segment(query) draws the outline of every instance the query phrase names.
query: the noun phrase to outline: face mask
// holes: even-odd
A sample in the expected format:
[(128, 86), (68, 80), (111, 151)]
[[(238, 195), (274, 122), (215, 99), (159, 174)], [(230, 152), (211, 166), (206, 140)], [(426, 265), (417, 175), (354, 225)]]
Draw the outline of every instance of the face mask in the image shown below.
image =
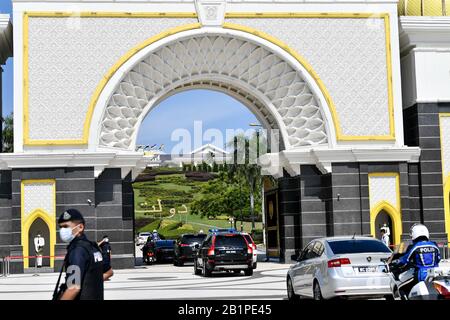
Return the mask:
[(78, 225), (73, 228), (68, 227), (64, 228), (60, 228), (60, 237), (62, 241), (67, 242), (71, 242), (75, 237), (72, 232)]

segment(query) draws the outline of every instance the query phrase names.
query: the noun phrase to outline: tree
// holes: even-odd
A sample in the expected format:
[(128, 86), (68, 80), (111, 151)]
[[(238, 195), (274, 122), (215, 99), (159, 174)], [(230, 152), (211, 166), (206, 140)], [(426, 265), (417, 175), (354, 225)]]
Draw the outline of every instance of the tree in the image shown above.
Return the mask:
[(5, 152), (13, 152), (13, 146), (14, 142), (13, 135), (13, 113), (12, 113), (6, 117), (2, 119), (3, 124), (2, 137), (2, 151)]
[(234, 217), (235, 227), (238, 219), (250, 215), (250, 208), (247, 200), (249, 196), (249, 192), (248, 188), (244, 187), (234, 179), (230, 179), (228, 173), (224, 171), (219, 173), (218, 178), (209, 181), (201, 187), (198, 198), (191, 203), (191, 213), (212, 218), (222, 215), (226, 215), (230, 217)]
[(265, 137), (260, 136), (260, 132), (258, 130), (252, 137), (248, 137), (242, 134), (235, 136), (233, 140), (228, 143), (228, 146), (233, 148), (233, 163), (226, 166), (229, 177), (238, 181), (243, 181), (246, 185), (249, 191), (250, 213), (252, 224), (252, 232), (255, 228), (255, 201), (258, 201), (258, 205), (261, 206), (262, 197), (261, 194), (263, 179), (262, 181), (261, 169), (256, 160), (263, 154), (267, 152), (267, 145)]

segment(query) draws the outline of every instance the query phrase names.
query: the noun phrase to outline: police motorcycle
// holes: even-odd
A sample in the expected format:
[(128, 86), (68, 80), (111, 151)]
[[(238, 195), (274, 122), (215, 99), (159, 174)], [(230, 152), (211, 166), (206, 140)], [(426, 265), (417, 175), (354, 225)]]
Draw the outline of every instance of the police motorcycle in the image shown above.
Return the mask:
[(141, 250), (143, 254), (143, 263), (145, 263), (148, 265), (150, 265), (156, 262), (155, 243), (156, 240), (154, 239), (153, 234), (148, 237), (148, 238), (146, 243), (142, 246)]
[(394, 299), (399, 300), (435, 300), (450, 299), (450, 261), (440, 263), (439, 267), (432, 268), (427, 270), (427, 275), (425, 280), (419, 282), (413, 286), (408, 295), (405, 289), (410, 283), (414, 281), (414, 269), (410, 266), (400, 267), (395, 263), (391, 263), (387, 264), (387, 269), (391, 276), (391, 291), (392, 289)]
[(421, 224), (412, 225), (410, 232), (413, 244), (407, 248), (407, 252), (401, 253), (404, 246), (403, 242), (396, 250), (386, 263), (387, 272), (391, 275), (391, 287), (394, 299), (409, 300), (433, 300), (450, 299), (450, 260), (441, 260), (439, 249), (434, 242), (429, 241), (429, 233), (427, 228)]

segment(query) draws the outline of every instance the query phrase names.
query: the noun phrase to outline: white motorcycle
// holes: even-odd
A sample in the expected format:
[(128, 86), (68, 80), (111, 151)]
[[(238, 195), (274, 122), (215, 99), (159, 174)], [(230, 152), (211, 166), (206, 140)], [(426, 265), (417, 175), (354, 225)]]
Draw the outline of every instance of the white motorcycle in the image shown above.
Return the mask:
[(439, 300), (450, 299), (450, 261), (441, 261), (438, 267), (427, 270), (427, 276), (425, 280), (418, 283), (411, 288), (408, 295), (406, 292), (414, 280), (414, 268), (408, 268), (405, 272), (405, 268), (400, 268), (394, 264), (388, 264), (387, 267), (392, 279), (391, 283), (391, 287), (394, 299), (409, 300)]

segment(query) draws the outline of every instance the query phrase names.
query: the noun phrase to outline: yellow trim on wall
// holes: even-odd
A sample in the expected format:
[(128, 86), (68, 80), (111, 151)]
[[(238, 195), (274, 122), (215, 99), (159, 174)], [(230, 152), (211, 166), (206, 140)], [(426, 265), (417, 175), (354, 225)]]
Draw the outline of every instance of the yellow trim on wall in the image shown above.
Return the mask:
[(443, 197), (444, 201), (444, 205), (445, 223), (446, 231), (449, 243), (450, 241), (450, 174), (449, 174), (444, 183), (444, 193)]
[(94, 12), (96, 11), (88, 12), (39, 12), (32, 11), (23, 13), (30, 17), (90, 17), (113, 18), (197, 18), (197, 13), (193, 12)]
[(29, 138), (29, 103), (28, 94), (29, 86), (28, 63), (28, 29), (29, 17), (91, 17), (106, 18), (110, 17), (123, 18), (197, 18), (197, 13), (186, 13), (182, 12), (166, 13), (158, 12), (154, 13), (106, 12), (82, 12), (78, 13), (70, 12), (24, 12), (23, 17), (23, 36), (24, 40), (23, 71), (24, 82), (23, 103), (24, 116), (23, 140), (25, 146), (40, 146), (63, 145), (87, 145), (89, 138), (89, 131), (94, 109), (101, 92), (104, 88), (109, 80), (118, 69), (135, 54), (152, 43), (169, 36), (183, 31), (195, 29), (202, 27), (199, 23), (195, 23), (172, 28), (148, 39), (131, 49), (114, 64), (100, 81), (95, 90), (90, 102), (83, 127), (83, 135), (82, 139), (59, 140), (33, 140)]
[[(56, 181), (53, 179), (30, 179), (30, 180), (21, 180), (21, 238), (23, 250), (23, 256), (29, 256), (29, 230), (31, 226), (36, 219), (41, 218), (46, 223), (49, 230), (50, 240), (49, 238), (50, 256), (54, 257), (55, 253), (56, 237)], [(39, 207), (35, 209), (25, 218), (24, 206), (25, 194), (24, 186), (32, 184), (40, 184), (43, 183), (51, 183), (53, 187), (53, 213), (49, 213)], [(24, 257), (24, 268), (29, 268), (29, 259)], [(50, 267), (54, 268), (54, 258), (50, 258)]]
[[(445, 228), (447, 235), (449, 243), (450, 241), (450, 173), (446, 176), (444, 171), (443, 166), (446, 160), (444, 157), (443, 145), (443, 141), (444, 137), (442, 127), (442, 118), (446, 117), (450, 117), (450, 113), (440, 113), (439, 116), (440, 139), (441, 155), (442, 172), (443, 194), (444, 208)], [(450, 161), (450, 159), (447, 160)]]
[(225, 19), (238, 18), (302, 18), (380, 18), (390, 14), (386, 13), (372, 13), (350, 12), (231, 12), (225, 14)]
[(233, 13), (227, 13), (224, 18), (229, 19), (234, 18), (238, 19), (259, 18), (365, 18), (380, 18), (384, 20), (385, 29), (386, 59), (388, 90), (389, 131), (389, 135), (377, 136), (373, 135), (365, 136), (354, 136), (343, 134), (336, 109), (333, 101), (324, 83), (308, 62), (299, 54), (282, 41), (263, 32), (252, 28), (231, 23), (224, 22), (223, 28), (227, 28), (244, 31), (251, 33), (267, 40), (282, 48), (290, 54), (305, 67), (314, 79), (324, 95), (330, 109), (336, 133), (336, 139), (339, 141), (368, 141), (372, 140), (379, 141), (390, 141), (395, 140), (395, 129), (394, 112), (393, 95), (391, 50), (390, 17), (389, 13), (339, 13), (335, 12), (329, 13), (325, 12), (319, 13), (306, 13), (288, 12), (268, 13), (264, 12), (254, 13), (237, 12)]
[(376, 232), (375, 223), (377, 215), (383, 210), (388, 213), (392, 220), (394, 232), (394, 244), (396, 245), (401, 242), (402, 226), (401, 207), (400, 184), (400, 178), (399, 173), (395, 172), (379, 172), (375, 173), (369, 173), (368, 177), (369, 201), (370, 204), (370, 177), (395, 177), (396, 181), (396, 191), (397, 201), (398, 205), (396, 207), (391, 203), (389, 201), (383, 200), (379, 202), (372, 207), (370, 205), (370, 230), (372, 236), (376, 237)]
[[(173, 28), (148, 39), (130, 50), (113, 65), (99, 83), (91, 99), (86, 116), (83, 128), (83, 135), (81, 139), (65, 140), (30, 140), (29, 135), (28, 84), (28, 17), (103, 17), (168, 18), (197, 18), (197, 13), (134, 13), (128, 12), (122, 13), (113, 12), (24, 12), (24, 127), (23, 132), (25, 146), (74, 145), (88, 145), (90, 127), (94, 109), (100, 95), (109, 80), (118, 69), (135, 54), (147, 46), (159, 40), (179, 32), (200, 28), (200, 24), (196, 23)], [(376, 136), (352, 136), (343, 134), (335, 106), (323, 82), (307, 61), (292, 49), (278, 39), (258, 30), (236, 24), (224, 23), (224, 28), (243, 31), (263, 38), (277, 45), (290, 54), (305, 67), (314, 79), (327, 100), (335, 127), (337, 140), (346, 141), (368, 141), (372, 140), (385, 141), (395, 140), (394, 115), (392, 81), (392, 72), (389, 13), (376, 14), (372, 13), (304, 13), (291, 12), (268, 13), (226, 13), (225, 18), (367, 18), (384, 18), (385, 29), (388, 87), (388, 108), (390, 123), (390, 135)]]

